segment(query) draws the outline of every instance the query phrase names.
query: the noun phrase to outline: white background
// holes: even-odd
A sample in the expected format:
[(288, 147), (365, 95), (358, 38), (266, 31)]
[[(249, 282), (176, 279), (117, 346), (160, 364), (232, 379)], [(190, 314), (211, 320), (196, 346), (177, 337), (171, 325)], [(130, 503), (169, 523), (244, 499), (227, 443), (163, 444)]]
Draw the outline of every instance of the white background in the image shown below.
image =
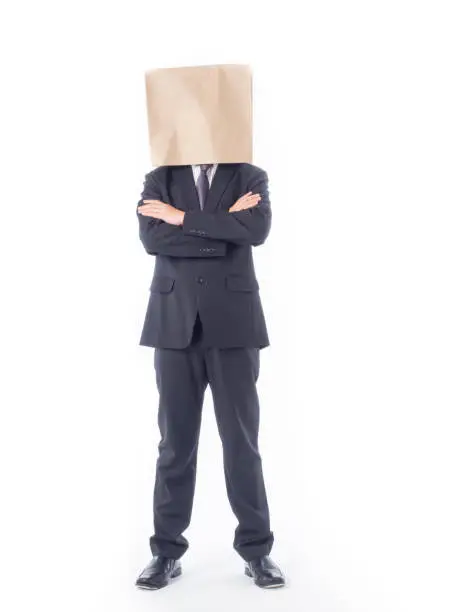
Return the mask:
[[(458, 55), (456, 2), (437, 1), (187, 2), (9, 2), (2, 8), (1, 139), (2, 158), (0, 243), (2, 267), (1, 332), (2, 365), (1, 482), (1, 596), (4, 610), (93, 611), (101, 612), (250, 610), (352, 612), (456, 611), (457, 543), (457, 267)], [(274, 225), (267, 243), (256, 250), (257, 271), (272, 344), (261, 353), (260, 395), (262, 404), (260, 443), (276, 542), (271, 555), (289, 577), (287, 589), (262, 592), (243, 575), (243, 562), (231, 548), (235, 523), (225, 493), (221, 450), (210, 397), (205, 402), (195, 503), (183, 576), (170, 587), (154, 593), (135, 590), (134, 579), (150, 558), (148, 542), (152, 527), (152, 494), (158, 436), (152, 350), (138, 345), (154, 262), (139, 243), (135, 209), (149, 163), (143, 71), (158, 66), (250, 62), (254, 71), (255, 163), (269, 172)]]

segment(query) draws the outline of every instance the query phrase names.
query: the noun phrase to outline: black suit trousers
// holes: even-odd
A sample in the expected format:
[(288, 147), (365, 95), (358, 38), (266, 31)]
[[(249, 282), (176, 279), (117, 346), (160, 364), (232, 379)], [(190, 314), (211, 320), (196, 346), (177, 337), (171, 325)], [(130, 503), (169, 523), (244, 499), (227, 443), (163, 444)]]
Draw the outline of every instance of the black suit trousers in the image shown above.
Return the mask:
[(160, 554), (177, 559), (185, 553), (189, 544), (183, 533), (190, 523), (195, 489), (198, 446), (204, 395), (207, 384), (211, 388), (217, 425), (222, 444), (225, 479), (228, 498), (238, 523), (235, 533), (233, 545), (241, 557), (247, 561), (270, 552), (274, 539), (270, 526), (269, 511), (263, 476), (261, 458), (258, 447), (259, 407), (256, 385), (259, 372), (259, 348), (203, 348), (202, 343), (202, 326), (198, 315), (190, 345), (183, 349), (155, 349), (154, 360), (159, 397), (158, 423), (161, 436), (154, 489), (154, 534), (150, 539), (152, 554)]

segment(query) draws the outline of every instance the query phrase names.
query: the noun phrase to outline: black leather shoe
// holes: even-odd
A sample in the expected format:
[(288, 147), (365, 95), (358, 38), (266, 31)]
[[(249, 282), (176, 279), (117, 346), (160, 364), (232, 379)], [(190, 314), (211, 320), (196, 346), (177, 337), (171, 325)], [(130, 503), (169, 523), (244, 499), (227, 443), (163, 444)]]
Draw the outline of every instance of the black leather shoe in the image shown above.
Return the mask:
[(153, 558), (136, 580), (136, 586), (143, 589), (156, 590), (168, 585), (171, 579), (181, 575), (182, 570), (180, 561), (160, 555), (156, 556), (153, 556)]
[(270, 557), (266, 555), (245, 563), (245, 574), (254, 579), (254, 583), (261, 588), (272, 588), (283, 587), (285, 584), (285, 578), (280, 569), (270, 558)]

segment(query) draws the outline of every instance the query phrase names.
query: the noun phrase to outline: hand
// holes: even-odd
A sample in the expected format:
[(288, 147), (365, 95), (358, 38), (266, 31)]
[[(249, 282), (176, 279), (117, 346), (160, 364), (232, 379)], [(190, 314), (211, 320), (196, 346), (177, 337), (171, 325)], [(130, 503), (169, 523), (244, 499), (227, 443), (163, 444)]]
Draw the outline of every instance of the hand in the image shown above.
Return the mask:
[(248, 209), (253, 207), (257, 205), (261, 199), (261, 196), (258, 194), (254, 194), (250, 191), (242, 196), (234, 203), (230, 209), (229, 207), (229, 212), (236, 212)]
[(137, 207), (137, 209), (140, 214), (158, 219), (172, 225), (182, 225), (184, 217), (184, 212), (170, 205), (158, 200), (143, 200), (144, 204)]

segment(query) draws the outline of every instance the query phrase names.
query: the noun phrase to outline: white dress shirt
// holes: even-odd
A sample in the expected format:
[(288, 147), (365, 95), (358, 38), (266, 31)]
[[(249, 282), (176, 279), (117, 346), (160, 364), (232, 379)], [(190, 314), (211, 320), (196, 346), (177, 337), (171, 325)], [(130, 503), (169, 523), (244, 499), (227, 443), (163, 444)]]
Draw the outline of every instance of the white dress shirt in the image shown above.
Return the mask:
[[(214, 164), (208, 169), (207, 174), (209, 181), (209, 186), (211, 186), (212, 181), (216, 171), (218, 164)], [(192, 165), (192, 169), (194, 177), (194, 180), (197, 186), (197, 180), (201, 172), (200, 165)]]

